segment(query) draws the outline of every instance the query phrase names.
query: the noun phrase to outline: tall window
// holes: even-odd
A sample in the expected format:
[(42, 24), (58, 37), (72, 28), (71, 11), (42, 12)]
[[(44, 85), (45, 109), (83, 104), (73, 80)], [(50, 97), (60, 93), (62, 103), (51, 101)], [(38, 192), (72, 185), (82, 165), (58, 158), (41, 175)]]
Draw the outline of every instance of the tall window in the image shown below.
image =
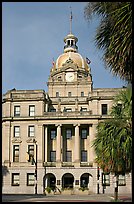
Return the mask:
[(32, 159), (34, 156), (34, 145), (28, 145), (28, 151), (29, 157), (29, 161), (32, 161)]
[(83, 162), (87, 162), (87, 151), (86, 150), (82, 150), (81, 153), (81, 161)]
[(13, 145), (13, 162), (19, 162), (19, 145)]
[(12, 173), (12, 186), (19, 186), (20, 184), (20, 179), (19, 178), (20, 174), (18, 173)]
[(27, 173), (27, 186), (34, 186), (35, 182), (35, 178), (34, 173)]
[(120, 173), (118, 180), (118, 185), (121, 186), (125, 186), (126, 184), (125, 175), (121, 175)]
[(56, 130), (50, 130), (50, 138), (52, 139), (56, 139)]
[(84, 97), (84, 92), (81, 92), (81, 97)]
[(102, 104), (102, 115), (107, 115), (107, 104)]
[(29, 126), (28, 129), (28, 136), (30, 137), (34, 137), (35, 135), (35, 127), (33, 126)]
[(72, 162), (72, 151), (66, 151), (66, 162)]
[(108, 173), (102, 173), (102, 185), (105, 186), (110, 186), (110, 174)]
[(71, 139), (72, 137), (72, 130), (70, 129), (66, 129), (66, 137), (67, 139)]
[(82, 129), (81, 132), (81, 138), (83, 139), (87, 139), (87, 129)]
[(56, 97), (59, 97), (59, 92), (56, 92)]
[(35, 105), (30, 105), (29, 108), (29, 116), (34, 116), (35, 114)]
[(20, 116), (20, 106), (14, 106), (14, 114), (15, 118), (16, 116)]
[(71, 97), (71, 92), (68, 92), (68, 97)]
[(56, 151), (51, 151), (50, 154), (50, 160), (51, 162), (55, 162), (56, 160)]
[(14, 137), (20, 137), (20, 126), (14, 126)]

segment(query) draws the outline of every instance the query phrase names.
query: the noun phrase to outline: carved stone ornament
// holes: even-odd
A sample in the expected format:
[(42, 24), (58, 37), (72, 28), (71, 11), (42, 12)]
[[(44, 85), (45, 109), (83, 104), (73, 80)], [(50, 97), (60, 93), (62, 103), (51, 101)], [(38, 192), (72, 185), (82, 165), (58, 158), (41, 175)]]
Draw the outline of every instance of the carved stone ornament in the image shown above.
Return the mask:
[(14, 138), (13, 140), (12, 138), (12, 143), (21, 143), (23, 141), (19, 138)]
[(33, 143), (34, 138), (33, 140), (33, 138), (29, 138), (25, 141), (28, 143)]
[(70, 58), (68, 59), (67, 59), (65, 63), (62, 64), (62, 66), (64, 66), (70, 63), (74, 63), (74, 61)]

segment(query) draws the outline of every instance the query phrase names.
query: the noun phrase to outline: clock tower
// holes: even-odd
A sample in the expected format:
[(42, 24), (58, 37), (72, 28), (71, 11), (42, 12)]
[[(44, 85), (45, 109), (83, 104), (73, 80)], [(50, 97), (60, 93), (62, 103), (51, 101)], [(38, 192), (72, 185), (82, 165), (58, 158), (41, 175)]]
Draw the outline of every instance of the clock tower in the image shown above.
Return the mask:
[(59, 56), (53, 65), (51, 69), (50, 74), (47, 85), (48, 85), (48, 93), (50, 97), (68, 97), (68, 93), (70, 93), (71, 97), (80, 97), (83, 92), (84, 94), (87, 98), (92, 91), (92, 76), (91, 76), (89, 64), (87, 62), (86, 58), (82, 57), (78, 52), (77, 41), (78, 43), (78, 38), (76, 37), (70, 32), (64, 39), (64, 44), (65, 42), (64, 49), (64, 53)]

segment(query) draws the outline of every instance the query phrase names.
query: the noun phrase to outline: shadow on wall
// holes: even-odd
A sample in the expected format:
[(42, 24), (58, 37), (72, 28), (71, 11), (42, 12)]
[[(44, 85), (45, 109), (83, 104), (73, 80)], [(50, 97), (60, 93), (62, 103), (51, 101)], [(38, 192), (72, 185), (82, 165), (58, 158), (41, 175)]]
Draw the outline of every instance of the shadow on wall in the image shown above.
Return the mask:
[(2, 186), (3, 184), (3, 177), (7, 175), (8, 173), (9, 175), (8, 167), (6, 166), (2, 166)]

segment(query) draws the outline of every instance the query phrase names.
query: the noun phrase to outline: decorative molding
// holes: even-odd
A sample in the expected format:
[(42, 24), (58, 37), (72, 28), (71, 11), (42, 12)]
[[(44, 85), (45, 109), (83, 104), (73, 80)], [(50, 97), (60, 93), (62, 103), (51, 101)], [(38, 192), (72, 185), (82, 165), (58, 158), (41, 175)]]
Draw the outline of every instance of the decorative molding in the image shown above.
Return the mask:
[(34, 138), (30, 138), (25, 141), (28, 143), (32, 143), (36, 140)]
[(19, 138), (13, 138), (12, 141), (12, 143), (21, 143), (23, 141)]

